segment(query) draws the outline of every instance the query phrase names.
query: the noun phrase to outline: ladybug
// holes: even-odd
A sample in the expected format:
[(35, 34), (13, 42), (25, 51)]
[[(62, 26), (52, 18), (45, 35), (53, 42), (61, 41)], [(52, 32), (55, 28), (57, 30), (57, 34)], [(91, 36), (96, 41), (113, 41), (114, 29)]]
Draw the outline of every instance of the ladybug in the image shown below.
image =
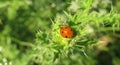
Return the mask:
[(71, 28), (68, 26), (63, 26), (62, 28), (61, 26), (60, 32), (61, 36), (65, 38), (70, 38), (74, 35), (73, 34), (72, 28)]

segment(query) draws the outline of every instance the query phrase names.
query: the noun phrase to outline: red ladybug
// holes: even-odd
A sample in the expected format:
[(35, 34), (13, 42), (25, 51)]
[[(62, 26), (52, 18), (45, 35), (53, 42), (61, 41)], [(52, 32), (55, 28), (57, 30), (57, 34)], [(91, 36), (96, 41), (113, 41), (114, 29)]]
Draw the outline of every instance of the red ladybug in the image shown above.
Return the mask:
[(63, 26), (62, 28), (61, 26), (60, 32), (61, 36), (65, 38), (71, 38), (73, 36), (73, 32), (71, 28), (68, 26)]

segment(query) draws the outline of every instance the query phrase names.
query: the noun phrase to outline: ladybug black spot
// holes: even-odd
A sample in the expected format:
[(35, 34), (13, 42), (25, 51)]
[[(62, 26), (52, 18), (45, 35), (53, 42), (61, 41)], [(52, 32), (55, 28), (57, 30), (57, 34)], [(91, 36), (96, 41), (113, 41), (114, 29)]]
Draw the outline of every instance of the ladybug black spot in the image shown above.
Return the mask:
[(66, 35), (65, 38), (68, 38)]
[(62, 32), (63, 34), (63, 31)]

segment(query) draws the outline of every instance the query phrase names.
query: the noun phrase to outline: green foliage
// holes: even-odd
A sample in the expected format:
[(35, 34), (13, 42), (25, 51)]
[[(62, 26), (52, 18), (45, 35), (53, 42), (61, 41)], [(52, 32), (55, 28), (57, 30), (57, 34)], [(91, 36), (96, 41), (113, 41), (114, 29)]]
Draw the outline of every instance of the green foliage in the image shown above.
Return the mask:
[[(91, 6), (93, 1), (91, 0), (82, 1), (82, 5), (85, 2), (87, 2), (87, 4), (82, 6), (82, 10), (80, 7), (79, 11), (74, 14), (70, 14), (70, 13), (65, 12), (64, 11), (65, 15), (63, 14), (62, 16), (58, 16), (52, 24), (52, 29), (46, 33), (41, 32), (38, 32), (37, 37), (38, 48), (36, 48), (40, 51), (38, 56), (41, 60), (38, 61), (41, 61), (41, 64), (46, 65), (51, 64), (49, 65), (54, 65), (54, 61), (55, 63), (55, 65), (94, 65), (96, 63), (94, 59), (92, 57), (95, 57), (93, 56), (91, 57), (91, 53), (89, 49), (89, 47), (98, 43), (99, 43), (99, 41), (98, 37), (102, 35), (107, 35), (112, 36), (112, 32), (113, 34), (117, 34), (113, 31), (118, 31), (120, 30), (119, 23), (120, 25), (119, 19), (120, 21), (120, 17), (118, 13), (114, 12), (114, 10), (111, 10), (110, 13), (103, 14), (98, 12), (92, 11), (91, 10)], [(73, 28), (74, 32), (74, 37), (69, 39), (68, 39), (61, 37), (60, 32), (59, 32), (62, 25), (67, 25)], [(73, 60), (72, 56), (75, 56), (76, 58), (76, 60)], [(81, 1), (79, 1), (76, 3), (81, 3)], [(64, 20), (64, 17), (66, 17), (66, 20)], [(85, 58), (82, 58), (83, 56)], [(88, 63), (88, 62), (90, 61), (90, 63)], [(44, 56), (45, 54), (45, 58)], [(89, 60), (93, 60), (91, 61)], [(86, 62), (84, 61), (88, 61)], [(88, 64), (86, 64), (87, 62)], [(43, 50), (45, 51), (42, 51)], [(81, 56), (82, 54), (82, 57)], [(41, 58), (42, 56), (42, 59)], [(80, 62), (77, 62), (78, 61)], [(73, 63), (70, 63), (71, 62)]]
[[(118, 5), (113, 6), (110, 0), (57, 0), (1, 0), (0, 3), (0, 65), (119, 65), (120, 63), (119, 43), (120, 35), (120, 17)], [(73, 29), (74, 35), (72, 38), (63, 38), (60, 34), (60, 28), (64, 25), (70, 26)], [(108, 4), (106, 5), (104, 7), (104, 4)]]

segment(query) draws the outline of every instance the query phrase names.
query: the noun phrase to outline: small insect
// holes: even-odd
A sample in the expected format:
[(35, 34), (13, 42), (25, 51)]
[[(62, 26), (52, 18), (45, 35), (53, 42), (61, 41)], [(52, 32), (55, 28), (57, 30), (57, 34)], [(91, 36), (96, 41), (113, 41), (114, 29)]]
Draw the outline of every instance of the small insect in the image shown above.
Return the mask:
[(65, 38), (71, 38), (73, 36), (73, 32), (71, 28), (68, 26), (63, 26), (62, 28), (61, 26), (60, 32), (61, 36)]

